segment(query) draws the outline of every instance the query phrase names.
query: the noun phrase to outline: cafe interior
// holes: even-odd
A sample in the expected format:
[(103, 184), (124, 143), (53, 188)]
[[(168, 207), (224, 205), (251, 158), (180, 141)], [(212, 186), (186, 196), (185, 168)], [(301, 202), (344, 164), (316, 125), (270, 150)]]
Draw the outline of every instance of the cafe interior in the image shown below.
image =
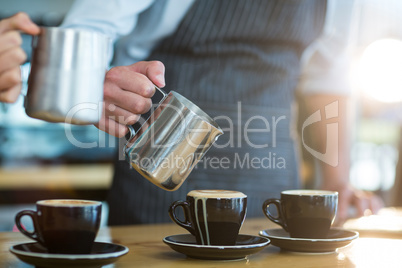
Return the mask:
[[(28, 117), (23, 108), (23, 96), (14, 104), (0, 103), (0, 252), (7, 260), (6, 267), (32, 267), (17, 260), (8, 250), (18, 242), (28, 242), (27, 238), (16, 232), (15, 216), (19, 211), (28, 209), (35, 210), (35, 201), (49, 199), (72, 199), (95, 200), (102, 202), (101, 228), (97, 239), (127, 246), (130, 250), (111, 267), (141, 267), (147, 265), (158, 267), (218, 267), (241, 266), (258, 267), (262, 264), (270, 264), (274, 267), (380, 267), (402, 267), (402, 260), (395, 248), (402, 248), (402, 55), (402, 2), (398, 0), (365, 0), (359, 12), (357, 27), (354, 32), (353, 60), (350, 64), (350, 82), (352, 90), (352, 108), (354, 120), (351, 147), (350, 183), (357, 189), (373, 192), (382, 198), (385, 207), (374, 216), (369, 211), (363, 217), (349, 219), (343, 227), (357, 232), (359, 236), (351, 244), (331, 252), (295, 253), (274, 246), (271, 237), (270, 245), (259, 252), (232, 262), (212, 260), (199, 260), (200, 256), (170, 248), (162, 242), (162, 238), (173, 233), (186, 233), (175, 224), (163, 225), (137, 226), (136, 231), (130, 231), (129, 226), (114, 228), (107, 227), (108, 207), (106, 197), (113, 178), (113, 160), (116, 156), (118, 140), (90, 125), (82, 126), (76, 125), (68, 126), (76, 142), (92, 145), (87, 148), (77, 147), (65, 134), (65, 123), (51, 123)], [(0, 19), (6, 18), (20, 11), (26, 12), (36, 24), (43, 26), (58, 27), (75, 0), (18, 0), (12, 1), (0, 0)], [(319, 185), (320, 180), (314, 157), (300, 145), (303, 160), (300, 167), (304, 188), (311, 189)], [(260, 230), (276, 226), (261, 213), (261, 218), (243, 226), (242, 231), (258, 236)], [(30, 64), (26, 62), (21, 68), (23, 86), (22, 91), (26, 93)], [(30, 56), (31, 50), (31, 36), (23, 35), (23, 48)], [(23, 219), (24, 228), (33, 229), (33, 224), (29, 217)], [(1, 233), (10, 234), (8, 238), (1, 237)], [(299, 112), (303, 115), (303, 107), (299, 106)], [(370, 262), (370, 257), (382, 255), (386, 257), (374, 257)]]

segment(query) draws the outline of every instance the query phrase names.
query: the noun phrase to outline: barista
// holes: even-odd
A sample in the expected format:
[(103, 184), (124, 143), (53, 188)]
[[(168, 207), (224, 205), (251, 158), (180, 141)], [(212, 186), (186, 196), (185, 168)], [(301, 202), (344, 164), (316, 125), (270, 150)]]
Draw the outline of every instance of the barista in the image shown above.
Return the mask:
[[(121, 138), (127, 131), (125, 124), (138, 120), (138, 115), (148, 110), (151, 104), (149, 97), (154, 93), (153, 83), (160, 87), (164, 87), (164, 67), (161, 62), (151, 61), (149, 62), (138, 62), (132, 65), (113, 68), (107, 73), (105, 82), (104, 93), (106, 103), (104, 112), (98, 127), (109, 133), (116, 133)], [(163, 192), (155, 187), (144, 183), (143, 178), (132, 179), (133, 171), (128, 169), (127, 164), (120, 161), (117, 166), (114, 185), (112, 189), (111, 208), (111, 219), (116, 221), (111, 224), (121, 224), (140, 223), (164, 220), (163, 216), (167, 214), (163, 205), (163, 212), (151, 209), (146, 210), (147, 206), (161, 207), (160, 201), (167, 204), (172, 200), (183, 198), (183, 192), (195, 187), (203, 187), (199, 182), (209, 179), (213, 186), (219, 187), (223, 180), (211, 179), (200, 172), (192, 174), (196, 179), (192, 178), (192, 184), (187, 184), (181, 192), (177, 192), (176, 195)], [(16, 29), (31, 34), (38, 34), (38, 28), (33, 25), (24, 14), (19, 14), (9, 19), (2, 21), (0, 25), (0, 45), (0, 101), (11, 102), (15, 101), (18, 96), (20, 89), (19, 64), (23, 62), (25, 58), (12, 57), (7, 59), (10, 50), (22, 51), (18, 48), (21, 43)], [(380, 202), (371, 195), (358, 192), (348, 186), (347, 181), (348, 174), (339, 174), (340, 169), (347, 173), (348, 168), (346, 163), (342, 163), (339, 170), (332, 170), (334, 174), (327, 173), (330, 182), (323, 187), (340, 192), (340, 216), (345, 216), (349, 203), (355, 204), (361, 215), (365, 209), (377, 210)], [(255, 204), (262, 204), (261, 200), (267, 197), (264, 193), (271, 185), (250, 184), (250, 181), (239, 182), (235, 177), (231, 177), (233, 185), (241, 187), (244, 192), (251, 191), (253, 197), (256, 190), (261, 190), (261, 196), (254, 200), (256, 210), (249, 215), (257, 215), (261, 207)], [(320, 96), (316, 97), (310, 97), (312, 110), (323, 108), (322, 103), (330, 103), (335, 99), (330, 99)], [(290, 177), (286, 178), (280, 174), (276, 176), (284, 180), (289, 180), (289, 184), (283, 184), (283, 189), (298, 187), (297, 183), (292, 179), (297, 177), (296, 170), (286, 172)], [(167, 42), (167, 47), (162, 47), (152, 56), (162, 56), (154, 58), (163, 58), (164, 50), (178, 39), (172, 39)], [(262, 175), (246, 173), (240, 175), (244, 180), (255, 179), (262, 179)], [(208, 111), (217, 111), (212, 116), (219, 115), (219, 105), (209, 106)], [(132, 200), (131, 196), (143, 201), (151, 196), (154, 201), (140, 203)], [(286, 127), (281, 130), (284, 138), (290, 141), (291, 137), (285, 132), (290, 129)], [(167, 57), (166, 61), (169, 65), (169, 70), (176, 68), (171, 58)], [(189, 81), (184, 80), (173, 83), (176, 89), (179, 83), (189, 84)], [(290, 142), (286, 152), (292, 154), (292, 146)], [(198, 1), (201, 10), (207, 1)], [(289, 162), (289, 166), (297, 167), (296, 162)], [(345, 102), (339, 99), (341, 104), (341, 108), (345, 106)], [(258, 101), (264, 98), (258, 98), (259, 92), (255, 92)], [(252, 110), (252, 105), (242, 107)], [(208, 104), (214, 105), (213, 98)], [(214, 155), (219, 154), (219, 150), (215, 150)], [(299, 22), (293, 26), (302, 26)], [(294, 161), (290, 155), (288, 161)], [(203, 92), (192, 92), (197, 95)], [(238, 169), (237, 173), (245, 172)], [(340, 117), (346, 117), (343, 112)], [(184, 68), (183, 72), (190, 71)], [(119, 180), (125, 177), (130, 179)], [(193, 94), (189, 91), (186, 95)], [(201, 12), (194, 9), (193, 12)], [(2, 44), (10, 44), (8, 47)], [(210, 96), (218, 92), (212, 92)], [(204, 67), (200, 64), (195, 66)], [(127, 188), (126, 182), (130, 184)], [(176, 81), (173, 77), (171, 81)], [(287, 86), (285, 82), (282, 86)], [(240, 174), (230, 174), (234, 176)]]

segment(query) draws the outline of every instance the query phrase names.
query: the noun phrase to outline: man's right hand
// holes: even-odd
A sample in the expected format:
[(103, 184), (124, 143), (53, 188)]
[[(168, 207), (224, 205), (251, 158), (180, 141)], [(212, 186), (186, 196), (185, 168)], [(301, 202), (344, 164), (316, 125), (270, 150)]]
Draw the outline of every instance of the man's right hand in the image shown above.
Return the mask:
[(111, 69), (106, 73), (104, 88), (104, 104), (102, 116), (99, 123), (96, 125), (99, 129), (117, 137), (123, 137), (128, 131), (127, 125), (132, 125), (139, 119), (140, 115), (148, 111), (152, 105), (151, 98), (155, 92), (155, 86), (162, 87), (166, 86), (164, 76), (165, 68), (162, 62), (158, 61), (141, 61), (128, 66), (118, 66)]
[(5, 102), (12, 103), (16, 101), (21, 91), (21, 75), (19, 66), (26, 61), (27, 56), (21, 47), (22, 41), (20, 32), (32, 35), (36, 35), (40, 33), (40, 28), (30, 20), (27, 14), (23, 13), (18, 13), (11, 17), (0, 21), (0, 102)]

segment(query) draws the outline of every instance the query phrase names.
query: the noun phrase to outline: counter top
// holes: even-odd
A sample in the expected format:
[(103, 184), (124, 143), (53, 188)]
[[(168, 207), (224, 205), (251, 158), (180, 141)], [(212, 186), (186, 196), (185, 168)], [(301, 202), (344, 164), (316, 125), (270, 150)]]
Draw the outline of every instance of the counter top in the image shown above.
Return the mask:
[(72, 189), (108, 189), (112, 181), (113, 169), (113, 164), (75, 164), (73, 165), (60, 165), (38, 166), (18, 167), (0, 168), (0, 189), (3, 190), (30, 189)]
[[(402, 259), (400, 252), (402, 245), (402, 234), (391, 239), (385, 238), (360, 237), (348, 246), (330, 254), (305, 254), (283, 251), (272, 245), (265, 247), (262, 251), (242, 259), (231, 261), (203, 260), (190, 258), (173, 250), (163, 243), (162, 239), (166, 236), (187, 233), (186, 231), (175, 224), (144, 225), (113, 227), (101, 229), (96, 240), (105, 242), (109, 241), (127, 246), (130, 252), (119, 259), (115, 264), (114, 268), (135, 267), (232, 267), (304, 267), (308, 268), (339, 267), (401, 267)], [(5, 232), (0, 234), (0, 267), (22, 267), (23, 263), (8, 251), (10, 246), (31, 241), (20, 233)], [(277, 227), (265, 218), (247, 219), (241, 231), (244, 234), (258, 235), (259, 230)]]

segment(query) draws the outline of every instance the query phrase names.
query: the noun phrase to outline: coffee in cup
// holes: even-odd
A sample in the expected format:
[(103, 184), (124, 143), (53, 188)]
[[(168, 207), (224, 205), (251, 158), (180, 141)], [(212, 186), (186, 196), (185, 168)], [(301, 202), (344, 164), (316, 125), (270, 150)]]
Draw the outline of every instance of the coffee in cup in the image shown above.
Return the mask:
[[(196, 237), (197, 244), (202, 245), (235, 245), (238, 234), (246, 216), (247, 196), (241, 192), (224, 190), (193, 190), (188, 193), (185, 201), (176, 201), (171, 204), (169, 211), (170, 218), (176, 223), (187, 230)], [(182, 207), (184, 212), (184, 221), (180, 220), (176, 214), (176, 207)]]
[[(338, 193), (334, 191), (312, 190), (288, 190), (281, 192), (281, 199), (267, 199), (263, 204), (262, 209), (267, 218), (283, 227), (293, 238), (311, 238), (318, 239), (326, 237), (335, 218), (337, 210), (338, 200)], [(276, 216), (272, 215), (269, 209), (270, 204), (276, 206), (278, 215)]]
[[(36, 211), (28, 210), (21, 211), (17, 214), (15, 219), (16, 225), (20, 232), (32, 239), (37, 241), (46, 248), (50, 253), (73, 254), (87, 254), (91, 252), (91, 249), (100, 226), (102, 203), (97, 201), (66, 199), (56, 199), (52, 200), (44, 200), (36, 202)], [(34, 229), (32, 232), (26, 230), (21, 223), (22, 216), (28, 216), (32, 218)]]

